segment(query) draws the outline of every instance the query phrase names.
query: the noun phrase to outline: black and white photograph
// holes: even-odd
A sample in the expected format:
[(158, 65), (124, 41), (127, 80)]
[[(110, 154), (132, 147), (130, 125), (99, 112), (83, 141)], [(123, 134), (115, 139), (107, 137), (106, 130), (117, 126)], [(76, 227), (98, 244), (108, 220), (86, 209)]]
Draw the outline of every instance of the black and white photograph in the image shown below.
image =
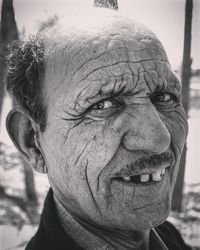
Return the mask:
[(0, 0), (0, 250), (200, 250), (200, 0)]

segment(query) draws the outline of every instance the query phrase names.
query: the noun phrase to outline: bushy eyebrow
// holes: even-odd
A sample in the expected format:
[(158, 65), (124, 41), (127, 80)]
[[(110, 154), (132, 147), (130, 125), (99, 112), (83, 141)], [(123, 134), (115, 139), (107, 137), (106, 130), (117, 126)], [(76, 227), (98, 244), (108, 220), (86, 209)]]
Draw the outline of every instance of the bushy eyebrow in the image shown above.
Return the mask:
[[(104, 78), (99, 77), (97, 78), (88, 80), (81, 83), (82, 86), (78, 85), (78, 90), (71, 94), (74, 96), (73, 101), (67, 108), (65, 104), (66, 113), (73, 116), (73, 115), (78, 117), (84, 114), (85, 111), (92, 105), (101, 100), (112, 97), (121, 96), (129, 96), (134, 95), (142, 91), (146, 90), (142, 86), (140, 90), (140, 84), (145, 82), (148, 87), (146, 92), (149, 92), (150, 95), (156, 92), (162, 92), (166, 91), (174, 94), (178, 98), (180, 98), (181, 92), (181, 86), (179, 81), (177, 77), (169, 67), (166, 74), (163, 74), (163, 71), (159, 71), (154, 68), (146, 70), (143, 68), (142, 70), (138, 70), (137, 74), (129, 73), (120, 74), (119, 76), (111, 76)], [(145, 73), (147, 77), (145, 80)], [(152, 76), (154, 71), (154, 77)], [(144, 76), (141, 78), (142, 74)]]

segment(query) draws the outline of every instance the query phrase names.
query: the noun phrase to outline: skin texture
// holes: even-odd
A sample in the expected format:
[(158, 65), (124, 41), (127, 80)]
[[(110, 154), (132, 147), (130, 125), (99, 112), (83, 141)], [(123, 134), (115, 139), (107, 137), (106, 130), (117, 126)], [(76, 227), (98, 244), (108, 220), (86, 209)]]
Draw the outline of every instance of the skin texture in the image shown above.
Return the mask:
[[(38, 151), (48, 170), (48, 177), (55, 196), (65, 209), (69, 212), (83, 225), (87, 228), (95, 228), (96, 233), (114, 241), (115, 237), (125, 241), (127, 245), (124, 249), (134, 245), (136, 249), (146, 249), (142, 242), (148, 242), (148, 233), (150, 229), (164, 222), (170, 212), (172, 193), (177, 174), (180, 157), (187, 133), (187, 123), (180, 96), (181, 92), (180, 82), (172, 70), (165, 52), (161, 44), (153, 34), (141, 25), (110, 12), (97, 11), (93, 16), (78, 21), (71, 19), (70, 26), (66, 19), (60, 19), (56, 25), (46, 33), (45, 56), (46, 69), (43, 92), (47, 115), (46, 129), (43, 133), (35, 126), (37, 131)], [(137, 185), (121, 181), (117, 177), (136, 175), (153, 172), (164, 167), (168, 166), (166, 173), (161, 181), (147, 185)], [(28, 151), (28, 160), (37, 165), (36, 157)]]

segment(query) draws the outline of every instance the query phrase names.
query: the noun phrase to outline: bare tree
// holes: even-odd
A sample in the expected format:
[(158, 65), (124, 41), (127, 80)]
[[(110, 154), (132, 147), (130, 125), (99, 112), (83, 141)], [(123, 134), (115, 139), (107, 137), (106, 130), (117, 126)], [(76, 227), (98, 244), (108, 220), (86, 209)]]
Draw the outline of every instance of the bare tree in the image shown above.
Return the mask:
[[(182, 84), (182, 92), (183, 104), (186, 114), (188, 114), (189, 100), (189, 89), (191, 72), (191, 68), (192, 60), (190, 56), (191, 52), (192, 27), (192, 16), (193, 4), (193, 0), (186, 0), (185, 11), (185, 19), (184, 40), (183, 60), (181, 76)], [(181, 159), (180, 164), (177, 181), (175, 187), (172, 205), (172, 209), (176, 211), (180, 212), (182, 207), (183, 190), (184, 178), (185, 171), (186, 155), (186, 146), (185, 144)]]
[(1, 13), (1, 21), (0, 40), (0, 116), (1, 118), (1, 113), (3, 101), (5, 90), (5, 85), (4, 78), (6, 66), (5, 63), (5, 58), (7, 54), (7, 46), (11, 41), (19, 39), (18, 38), (18, 34), (17, 25), (16, 25), (14, 12), (13, 5), (13, 0), (3, 0), (2, 4)]

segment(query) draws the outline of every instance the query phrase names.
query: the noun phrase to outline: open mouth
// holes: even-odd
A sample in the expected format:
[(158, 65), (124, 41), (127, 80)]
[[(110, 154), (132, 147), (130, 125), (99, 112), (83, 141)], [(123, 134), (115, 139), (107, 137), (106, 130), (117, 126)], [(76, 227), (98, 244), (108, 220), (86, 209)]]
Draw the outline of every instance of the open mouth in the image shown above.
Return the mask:
[(148, 174), (143, 174), (131, 176), (116, 177), (112, 179), (122, 182), (127, 182), (135, 184), (149, 184), (157, 182), (160, 182), (165, 174), (168, 168), (168, 167), (166, 168), (161, 169), (163, 170), (158, 170)]

